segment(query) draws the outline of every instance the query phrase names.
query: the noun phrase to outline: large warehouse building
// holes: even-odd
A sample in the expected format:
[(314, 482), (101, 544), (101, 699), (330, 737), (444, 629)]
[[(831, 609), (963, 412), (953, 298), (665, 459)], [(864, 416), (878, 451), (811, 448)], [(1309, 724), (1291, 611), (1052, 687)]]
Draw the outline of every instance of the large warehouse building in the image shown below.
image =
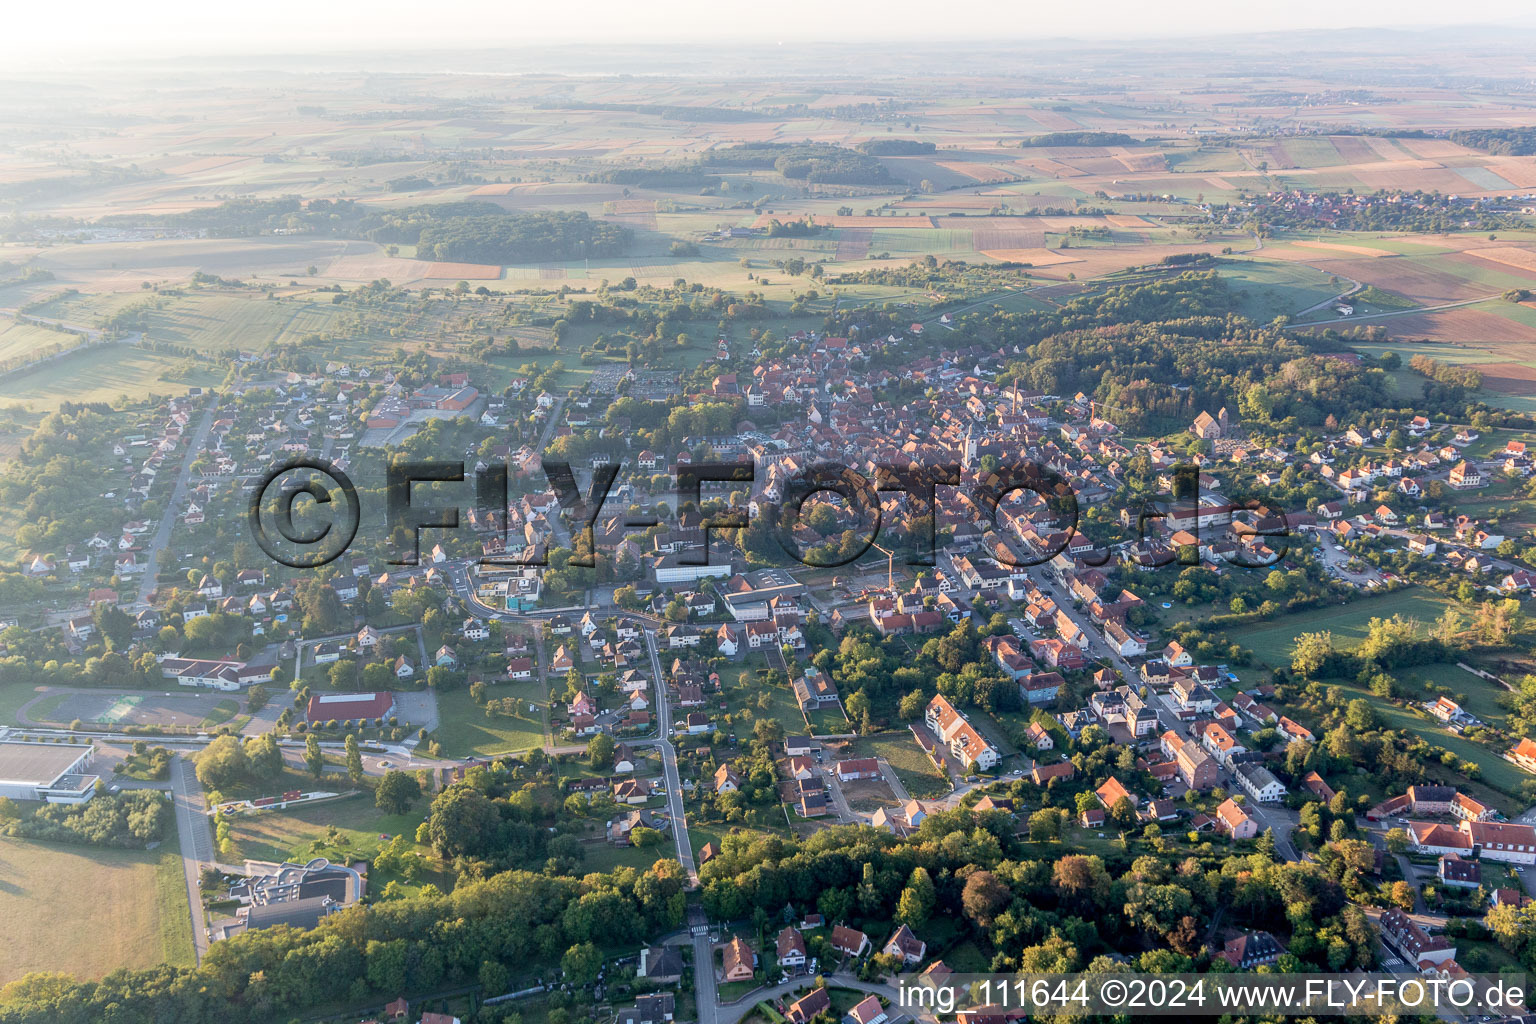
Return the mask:
[(365, 692), (316, 695), (310, 697), (306, 710), (307, 720), (312, 724), (331, 720), (350, 721), (387, 718), (394, 713), (394, 698), (391, 692)]
[(98, 777), (84, 772), (94, 757), (94, 744), (50, 743), (10, 739), (0, 740), (0, 795), (19, 800), (41, 800), (53, 803), (82, 804), (93, 796)]

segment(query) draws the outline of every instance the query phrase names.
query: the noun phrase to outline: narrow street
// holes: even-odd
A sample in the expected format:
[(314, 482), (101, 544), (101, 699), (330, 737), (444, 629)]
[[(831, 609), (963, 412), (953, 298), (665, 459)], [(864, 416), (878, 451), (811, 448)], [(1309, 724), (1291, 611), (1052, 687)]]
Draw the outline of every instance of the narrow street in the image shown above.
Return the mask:
[(642, 741), (639, 745), (652, 744), (661, 750), (667, 793), (667, 804), (672, 823), (672, 831), (680, 863), (688, 874), (692, 886), (698, 886), (698, 875), (687, 827), (680, 775), (678, 767), (675, 747), (671, 741), (671, 710), (654, 629), (643, 629), (657, 693), (658, 738), (652, 741)]
[(151, 541), (144, 553), (145, 559), (137, 600), (137, 607), (148, 607), (150, 596), (156, 586), (160, 555), (168, 545), (179, 513), (184, 507), (192, 463), (203, 450), (218, 409), (219, 398), (216, 392), (208, 407), (188, 441), (175, 484), (166, 500), (164, 511)]

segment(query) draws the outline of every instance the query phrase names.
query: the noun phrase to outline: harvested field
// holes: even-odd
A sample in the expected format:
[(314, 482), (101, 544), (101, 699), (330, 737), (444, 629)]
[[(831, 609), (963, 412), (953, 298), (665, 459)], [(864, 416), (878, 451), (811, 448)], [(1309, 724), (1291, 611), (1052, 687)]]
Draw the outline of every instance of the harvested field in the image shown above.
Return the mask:
[(201, 173), (228, 166), (228, 165), (246, 162), (252, 158), (243, 156), (211, 156), (166, 169), (168, 175), (183, 176)]
[(1396, 169), (1379, 169), (1369, 167), (1356, 170), (1355, 175), (1365, 186), (1372, 189), (1417, 190), (1438, 190), (1451, 193), (1459, 193), (1478, 189), (1477, 185), (1464, 176), (1449, 168), (1424, 167)]
[(1510, 362), (1477, 364), (1475, 368), (1482, 374), (1483, 387), (1502, 394), (1515, 395), (1530, 395), (1536, 392), (1536, 367)]
[(1026, 249), (1043, 248), (1045, 243), (1045, 231), (1043, 227), (1019, 225), (1008, 227), (979, 227), (972, 230), (973, 246), (978, 251), (985, 251), (995, 249)]
[(1018, 164), (1031, 171), (1056, 178), (1081, 176), (1081, 172), (1073, 166), (1043, 157), (1017, 160)]
[(985, 164), (956, 161), (940, 161), (938, 166), (981, 182), (994, 182), (1011, 180), (1019, 175), (1016, 171), (1002, 170)]
[(1423, 139), (1405, 138), (1397, 141), (1417, 157), (1428, 159), (1439, 159), (1461, 157), (1472, 155), (1471, 151), (1454, 142), (1441, 139)]
[(1118, 175), (1126, 172), (1126, 165), (1121, 159), (1108, 155), (1100, 157), (1077, 158), (1067, 161), (1079, 174), (1092, 175)]
[(1490, 163), (1489, 168), (1516, 188), (1536, 188), (1536, 162), (1528, 159), (1505, 159)]
[(1332, 268), (1338, 274), (1412, 298), (1424, 304), (1451, 302), (1486, 295), (1489, 289), (1445, 271), (1430, 269), (1415, 257), (1388, 260), (1372, 259), (1350, 259), (1341, 261)]
[(498, 280), (502, 275), (502, 267), (495, 265), (485, 265), (465, 263), (434, 262), (429, 264), (427, 272), (421, 276), (427, 279), (436, 280)]
[(1536, 251), (1510, 246), (1465, 250), (1469, 255), (1526, 271), (1536, 272)]
[(926, 180), (931, 181), (940, 188), (945, 188), (974, 183), (974, 179), (970, 175), (953, 170), (935, 160), (923, 157), (885, 157), (880, 160), (895, 178), (913, 184)]
[(1372, 146), (1366, 137), (1341, 136), (1330, 139), (1341, 160), (1347, 164), (1379, 161), (1383, 158), (1382, 154)]
[(1002, 261), (1030, 263), (1035, 266), (1051, 266), (1068, 263), (1080, 263), (1085, 261), (1078, 258), (1061, 254), (1045, 248), (1017, 248), (981, 250), (977, 249), (985, 257)]
[(1486, 343), (1525, 343), (1536, 342), (1536, 329), (1510, 319), (1473, 309), (1466, 307), (1392, 318), (1381, 322), (1387, 325), (1390, 338), (1418, 338), (1474, 345)]
[[(1402, 159), (1406, 153), (1395, 140), (1382, 137), (1369, 136), (1363, 139), (1371, 149), (1383, 159), (1389, 160)], [(1337, 146), (1339, 140), (1335, 140)]]
[[(933, 218), (926, 216), (881, 217), (871, 216), (841, 216), (817, 214), (812, 217), (816, 224), (838, 229), (850, 228), (861, 229), (932, 229), (936, 227)], [(787, 215), (771, 214), (762, 214), (757, 217), (752, 226), (756, 228), (768, 228), (774, 220), (784, 221)]]
[(1111, 226), (1125, 228), (1148, 228), (1153, 226), (1150, 222), (1139, 216), (1133, 215), (1105, 215), (1104, 220)]
[(1012, 196), (1013, 193), (1005, 191), (994, 191), (975, 196), (927, 197), (923, 199), (901, 200), (893, 205), (898, 208), (918, 208), (927, 210), (940, 209), (970, 210), (974, 209), (989, 210), (996, 205), (996, 201), (983, 197), (988, 196)]
[(867, 256), (873, 235), (873, 229), (865, 229), (853, 228), (840, 231), (835, 257), (839, 261), (844, 261), (861, 259)]
[(1218, 176), (1207, 176), (1203, 179), (1214, 188), (1225, 191), (1236, 191), (1237, 186), (1224, 177)]
[(1392, 255), (1384, 250), (1339, 243), (1300, 240), (1289, 243), (1304, 248), (1318, 249), (1342, 252), (1362, 256), (1376, 258)]
[(359, 281), (366, 281), (385, 278), (396, 284), (412, 283), (424, 279), (432, 263), (399, 257), (390, 257), (380, 252), (370, 255), (347, 255), (334, 260), (322, 270), (326, 278)]
[(1161, 153), (1151, 153), (1141, 154), (1123, 153), (1118, 156), (1119, 162), (1130, 172), (1158, 172), (1165, 171), (1167, 167), (1165, 156)]

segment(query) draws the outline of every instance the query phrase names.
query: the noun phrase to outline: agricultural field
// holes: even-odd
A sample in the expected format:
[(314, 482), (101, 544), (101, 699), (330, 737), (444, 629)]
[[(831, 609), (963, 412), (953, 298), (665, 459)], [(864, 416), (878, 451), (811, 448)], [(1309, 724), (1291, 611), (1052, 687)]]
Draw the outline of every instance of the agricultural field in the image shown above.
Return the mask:
[(153, 395), (183, 394), (191, 387), (211, 387), (223, 378), (225, 372), (212, 363), (191, 362), (180, 356), (152, 351), (132, 345), (118, 344), (79, 351), (35, 367), (15, 372), (5, 378), (3, 387), (6, 399), (39, 410), (54, 409), (63, 401), (110, 403), (123, 398), (138, 402)]
[(119, 968), (148, 968), (164, 962), (189, 968), (194, 963), (190, 917), (180, 855), (174, 838), (155, 851), (123, 850), (0, 839), (0, 914), (7, 922), (6, 956), (0, 958), (0, 986), (32, 971), (65, 971), (82, 978), (99, 978)]

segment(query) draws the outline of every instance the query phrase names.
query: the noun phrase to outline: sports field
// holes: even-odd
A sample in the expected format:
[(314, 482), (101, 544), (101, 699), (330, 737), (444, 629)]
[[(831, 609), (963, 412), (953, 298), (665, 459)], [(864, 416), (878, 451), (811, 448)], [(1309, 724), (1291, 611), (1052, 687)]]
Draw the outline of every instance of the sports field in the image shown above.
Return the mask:
[(167, 963), (183, 966), (193, 965), (191, 923), (180, 856), (174, 837), (156, 851), (121, 850), (26, 841), (0, 838), (0, 918), (6, 921), (5, 955), (0, 957), (0, 985), (33, 971), (63, 971), (84, 978), (98, 978), (118, 968), (139, 969)]

